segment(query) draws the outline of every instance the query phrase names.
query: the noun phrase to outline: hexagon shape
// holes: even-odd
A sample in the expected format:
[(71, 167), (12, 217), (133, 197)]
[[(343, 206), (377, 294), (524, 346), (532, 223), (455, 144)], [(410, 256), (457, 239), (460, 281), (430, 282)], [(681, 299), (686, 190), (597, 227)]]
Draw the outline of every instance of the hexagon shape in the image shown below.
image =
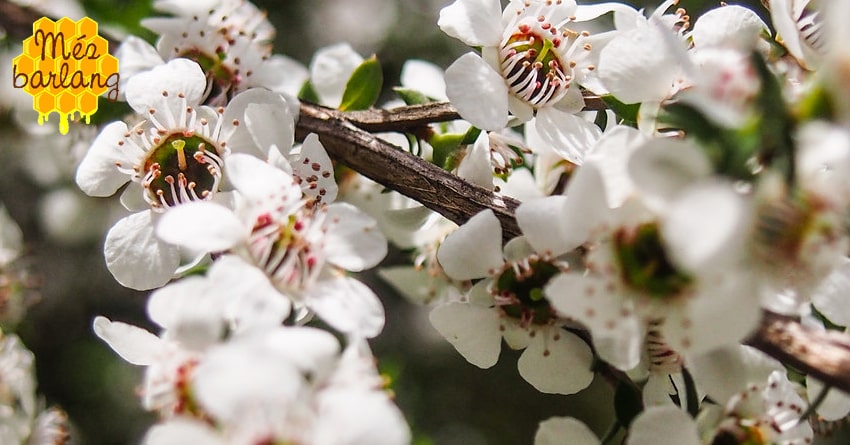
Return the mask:
[(47, 91), (42, 91), (34, 96), (34, 106), (35, 110), (42, 114), (46, 115), (56, 110), (55, 101), (55, 96)]
[(98, 96), (88, 91), (84, 91), (76, 97), (76, 107), (81, 114), (88, 116), (94, 113), (98, 110)]
[(56, 105), (59, 112), (63, 114), (67, 114), (71, 113), (75, 111), (76, 105), (76, 98), (74, 94), (68, 91), (60, 92), (56, 97)]
[(98, 25), (95, 21), (88, 17), (84, 17), (76, 22), (76, 35), (87, 41), (98, 34)]

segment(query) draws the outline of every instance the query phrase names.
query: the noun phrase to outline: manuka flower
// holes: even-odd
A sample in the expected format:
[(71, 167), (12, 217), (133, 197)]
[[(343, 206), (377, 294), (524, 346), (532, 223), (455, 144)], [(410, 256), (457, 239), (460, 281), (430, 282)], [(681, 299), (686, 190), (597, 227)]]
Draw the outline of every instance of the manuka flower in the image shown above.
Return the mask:
[[(548, 249), (532, 249), (524, 238), (517, 238), (508, 243), (502, 252), (500, 224), (491, 210), (486, 210), (476, 215), (445, 239), (437, 254), (445, 273), (456, 281), (484, 278), (474, 285), (463, 301), (445, 303), (432, 310), (430, 317), (433, 325), (469, 362), (482, 368), (488, 368), (496, 363), (500, 354), (502, 337), (513, 349), (525, 349), (518, 363), (520, 375), (540, 391), (548, 393), (571, 394), (579, 391), (589, 385), (593, 375), (590, 369), (592, 354), (588, 345), (571, 332), (563, 329), (565, 321), (543, 296), (543, 289), (550, 279), (567, 268), (566, 262), (557, 257), (564, 252)], [(524, 231), (533, 228), (533, 223), (521, 226)]]
[(767, 380), (751, 385), (725, 402), (725, 407), (709, 413), (698, 424), (684, 411), (675, 407), (650, 407), (634, 419), (626, 444), (631, 445), (646, 445), (659, 443), (659, 438), (664, 438), (666, 443), (693, 445), (730, 443), (793, 445), (803, 445), (812, 443), (813, 437), (812, 429), (808, 422), (800, 418), (806, 407), (806, 402), (799, 396), (796, 384), (789, 381), (784, 370), (777, 370), (770, 374)]
[(487, 130), (500, 130), (507, 125), (511, 114), (523, 122), (534, 119), (534, 124), (546, 142), (554, 146), (570, 146), (568, 159), (580, 163), (583, 147), (572, 147), (570, 134), (585, 132), (592, 124), (571, 114), (581, 110), (584, 103), (579, 87), (587, 73), (595, 69), (593, 61), (595, 44), (605, 42), (605, 36), (592, 37), (586, 32), (578, 32), (568, 27), (574, 21), (591, 19), (606, 12), (606, 8), (583, 9), (572, 0), (513, 0), (502, 13), (498, 0), (458, 0), (442, 10), (438, 24), (443, 31), (471, 46), (482, 48), (481, 54), (467, 53), (454, 62), (446, 71), (447, 95), (463, 117), (475, 126)]
[(180, 261), (179, 249), (159, 241), (153, 234), (153, 226), (159, 215), (169, 209), (187, 202), (212, 199), (221, 187), (223, 176), (223, 160), (231, 151), (229, 140), (234, 139), (234, 147), (262, 157), (268, 154), (240, 141), (251, 140), (248, 130), (239, 126), (249, 105), (266, 104), (279, 108), (284, 115), (289, 113), (286, 103), (277, 93), (256, 89), (244, 92), (229, 103), (227, 108), (214, 109), (200, 104), (206, 84), (203, 72), (197, 64), (185, 59), (177, 59), (134, 77), (127, 84), (128, 103), (145, 119), (131, 128), (123, 122), (114, 122), (104, 127), (79, 165), (76, 175), (76, 183), (87, 195), (100, 197), (111, 196), (126, 183), (130, 183), (121, 196), (126, 208), (139, 212), (119, 220), (108, 233), (104, 248), (108, 268), (120, 284), (137, 289), (148, 289), (161, 286), (170, 280)]
[[(595, 165), (591, 163), (580, 168), (568, 187), (566, 199), (549, 198), (517, 210), (519, 220), (535, 214), (549, 214), (537, 231), (561, 240), (548, 241), (568, 249), (585, 245), (584, 272), (577, 268), (553, 278), (545, 288), (545, 295), (557, 311), (589, 326), (599, 356), (621, 369), (628, 370), (639, 364), (649, 326), (653, 327), (672, 349), (686, 355), (701, 352), (742, 339), (755, 325), (759, 313), (754, 284), (746, 275), (733, 273), (736, 263), (736, 245), (745, 231), (747, 210), (744, 200), (736, 195), (729, 184), (712, 184), (692, 189), (678, 201), (680, 208), (673, 204), (653, 212), (639, 197), (631, 196), (619, 208), (609, 209), (606, 205), (606, 187)], [(699, 218), (705, 225), (714, 224), (691, 249), (681, 248), (688, 225), (681, 221), (691, 222)], [(658, 182), (675, 189), (678, 176), (686, 171), (655, 171)], [(547, 232), (552, 220), (561, 221), (562, 232)], [(732, 315), (725, 309), (732, 303), (737, 309)]]
[[(338, 331), (372, 337), (381, 331), (384, 321), (383, 308), (374, 293), (358, 280), (345, 275), (345, 271), (361, 271), (377, 265), (387, 253), (387, 243), (373, 219), (349, 204), (316, 202), (303, 196), (302, 189), (290, 174), (250, 156), (235, 153), (225, 161), (229, 177), (237, 192), (235, 210), (210, 202), (193, 203), (170, 211), (163, 218), (156, 233), (166, 241), (197, 251), (208, 252), (231, 251), (265, 273), (283, 298), (290, 298), (300, 308), (306, 308), (309, 314), (315, 313)], [(314, 134), (306, 140), (302, 151), (309, 152), (311, 145), (319, 145), (318, 139)], [(309, 166), (314, 165), (306, 156), (299, 163)], [(323, 174), (320, 164), (316, 164), (316, 174)]]
[(266, 88), (294, 96), (307, 76), (306, 70), (297, 62), (285, 56), (271, 54), (271, 41), (274, 36), (274, 29), (263, 12), (250, 2), (239, 0), (219, 0), (202, 5), (164, 1), (154, 2), (157, 8), (172, 13), (174, 17), (159, 17), (144, 19), (141, 24), (160, 35), (155, 48), (138, 37), (130, 36), (122, 43), (116, 55), (119, 59), (121, 80), (119, 91), (135, 75), (177, 58), (188, 58), (200, 64), (206, 76), (205, 103), (222, 105), (240, 92), (256, 87)]

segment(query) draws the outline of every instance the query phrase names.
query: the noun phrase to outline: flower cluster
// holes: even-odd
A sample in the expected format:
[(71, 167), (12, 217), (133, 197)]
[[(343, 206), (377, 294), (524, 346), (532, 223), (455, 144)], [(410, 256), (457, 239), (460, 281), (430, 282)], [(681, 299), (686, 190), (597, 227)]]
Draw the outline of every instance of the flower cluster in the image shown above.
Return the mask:
[[(762, 1), (770, 14), (726, 3), (695, 17), (669, 0), (648, 11), (613, 2), (587, 4), (574, 0), (450, 0), (435, 18), (439, 30), (471, 47), (445, 69), (419, 59), (404, 63), (396, 98), (381, 105), (384, 72), (376, 56), (364, 57), (344, 42), (319, 49), (307, 67), (271, 49), (275, 29), (261, 10), (245, 0), (208, 0), (195, 5), (159, 0), (153, 6), (170, 16), (144, 19), (142, 25), (157, 35), (155, 47), (131, 35), (119, 45), (122, 99), (129, 106), (123, 118), (103, 125), (79, 160), (74, 179), (81, 191), (96, 198), (119, 194), (125, 210), (106, 234), (103, 250), (107, 267), (122, 286), (151, 291), (146, 313), (159, 332), (97, 316), (94, 333), (129, 363), (143, 367), (142, 406), (158, 416), (143, 443), (278, 444), (405, 444), (415, 438), (378, 370), (368, 342), (382, 333), (387, 317), (381, 299), (357, 274), (371, 270), (414, 303), (426, 307), (430, 326), (470, 363), (483, 369), (496, 365), (504, 345), (518, 351), (518, 374), (539, 393), (566, 395), (585, 390), (598, 374), (614, 386), (615, 415), (609, 435), (601, 439), (578, 419), (556, 417), (540, 422), (535, 443), (602, 444), (623, 436), (625, 444), (806, 444), (850, 413), (849, 387), (804, 344), (786, 364), (748, 346), (772, 334), (759, 325), (765, 315), (791, 321), (805, 334), (850, 345), (844, 330), (850, 325), (850, 126), (850, 55), (842, 48), (850, 6), (793, 0)], [(47, 433), (58, 418), (36, 419), (29, 379), (7, 380), (0, 365), (0, 382), (22, 410), (14, 412), (16, 441)], [(15, 255), (21, 237), (0, 229), (0, 268)], [(415, 188), (403, 187), (413, 171), (428, 178)], [(29, 369), (29, 358), (18, 352), (18, 367)]]

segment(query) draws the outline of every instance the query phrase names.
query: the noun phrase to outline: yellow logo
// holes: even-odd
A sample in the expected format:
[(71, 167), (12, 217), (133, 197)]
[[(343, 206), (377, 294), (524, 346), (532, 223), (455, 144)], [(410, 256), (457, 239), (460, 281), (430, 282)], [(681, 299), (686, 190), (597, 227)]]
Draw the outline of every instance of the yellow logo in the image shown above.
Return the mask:
[(90, 116), (98, 110), (98, 96), (108, 91), (107, 99), (115, 101), (118, 95), (118, 60), (108, 53), (108, 41), (97, 34), (98, 26), (95, 21), (87, 17), (74, 21), (66, 17), (55, 22), (45, 16), (33, 23), (33, 35), (23, 41), (23, 52), (12, 61), (14, 87), (23, 89), (33, 97), (33, 107), (39, 114), (39, 124), (43, 125), (51, 112), (59, 113), (59, 133), (67, 134), (69, 127), (69, 119), (77, 112), (89, 122)]

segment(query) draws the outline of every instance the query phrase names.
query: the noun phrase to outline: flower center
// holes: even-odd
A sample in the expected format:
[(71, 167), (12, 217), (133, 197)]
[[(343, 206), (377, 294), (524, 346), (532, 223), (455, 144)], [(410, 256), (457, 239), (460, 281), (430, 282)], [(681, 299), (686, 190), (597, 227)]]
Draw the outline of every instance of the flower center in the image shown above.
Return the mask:
[(616, 258), (619, 262), (622, 278), (625, 283), (634, 290), (653, 298), (662, 300), (676, 297), (686, 290), (693, 280), (690, 276), (676, 269), (670, 262), (661, 241), (658, 225), (654, 223), (644, 223), (633, 229), (622, 229), (616, 232), (613, 237)]
[(846, 250), (848, 241), (844, 234), (846, 225), (842, 211), (837, 211), (815, 196), (798, 194), (780, 197), (763, 203), (758, 207), (754, 240), (754, 253), (762, 262), (783, 278), (795, 286), (815, 283), (831, 272), (837, 258), (843, 255)]
[(557, 318), (556, 313), (544, 296), (543, 289), (550, 279), (561, 272), (566, 271), (564, 267), (550, 260), (544, 259), (535, 254), (521, 261), (507, 263), (501, 273), (497, 275), (492, 284), (491, 293), (495, 298), (498, 305), (506, 316), (520, 320), (520, 324), (525, 325), (531, 324), (544, 325)]
[(550, 31), (550, 36), (545, 36), (526, 24), (520, 24), (517, 30), (502, 45), (500, 56), (502, 73), (512, 93), (533, 106), (542, 106), (556, 102), (565, 96), (570, 86), (574, 64), (565, 65), (557, 52), (563, 41), (555, 27), (542, 25), (538, 28)]
[[(215, 151), (214, 145), (204, 138), (196, 135), (187, 136), (183, 133), (174, 133), (166, 138), (151, 150), (144, 162), (145, 175), (142, 179), (142, 185), (145, 189), (144, 198), (154, 209), (169, 208), (185, 202), (208, 199), (217, 191), (222, 175), (223, 162)], [(213, 147), (212, 151), (207, 149)]]
[(305, 208), (280, 221), (274, 221), (271, 215), (265, 214), (258, 217), (251, 236), (249, 247), (253, 258), (279, 288), (284, 291), (300, 292), (316, 282), (326, 260), (317, 237), (322, 237), (324, 232), (323, 224), (325, 211)]
[[(222, 50), (214, 55), (210, 55), (197, 48), (192, 47), (185, 50), (178, 56), (196, 61), (201, 66), (207, 78), (209, 93), (206, 97), (213, 98), (229, 98), (235, 91), (241, 79), (238, 68), (231, 67), (232, 62), (228, 63), (228, 53)], [(236, 58), (237, 64), (240, 58)]]

